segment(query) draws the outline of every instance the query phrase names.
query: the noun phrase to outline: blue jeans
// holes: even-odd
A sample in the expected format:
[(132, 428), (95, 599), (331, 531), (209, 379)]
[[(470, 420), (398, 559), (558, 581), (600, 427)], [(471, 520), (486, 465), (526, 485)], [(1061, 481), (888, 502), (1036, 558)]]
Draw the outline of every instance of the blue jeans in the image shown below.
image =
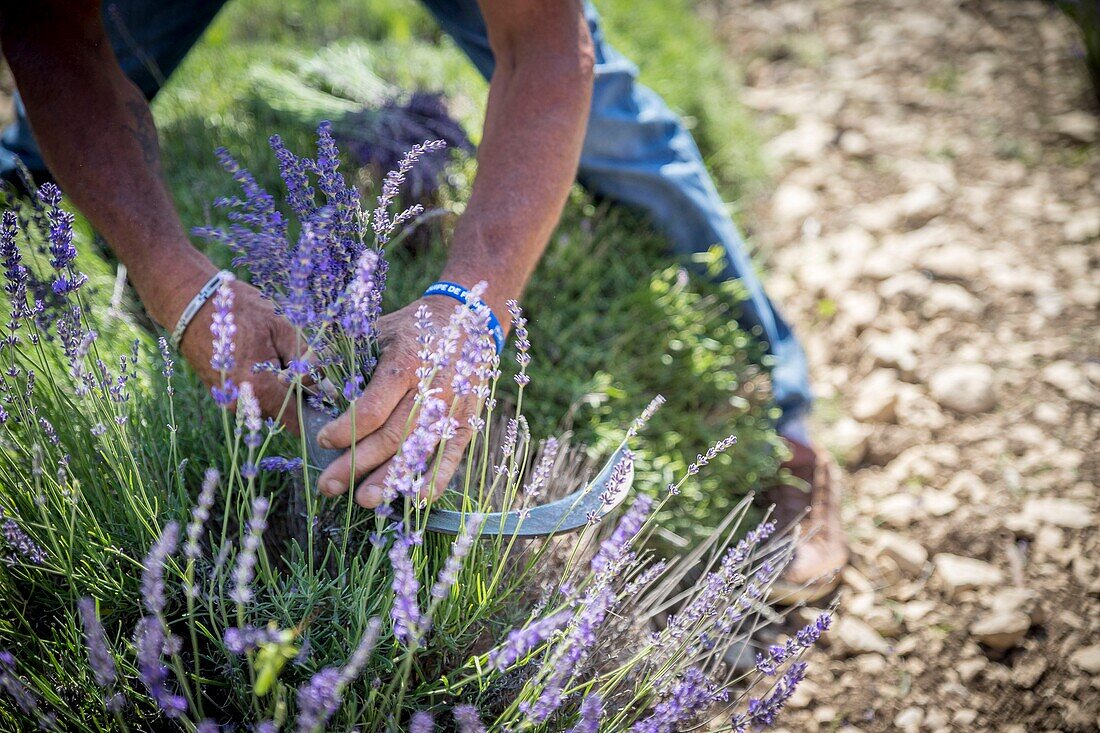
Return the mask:
[[(595, 45), (596, 63), (593, 99), (578, 174), (579, 182), (594, 193), (643, 211), (668, 236), (677, 254), (688, 256), (721, 244), (728, 259), (722, 278), (739, 279), (749, 295), (739, 318), (741, 326), (760, 335), (773, 358), (772, 379), (774, 398), (781, 411), (779, 427), (801, 425), (812, 401), (805, 356), (789, 326), (767, 296), (689, 132), (656, 93), (637, 82), (637, 68), (607, 43), (595, 9), (589, 2), (585, 12)], [(123, 69), (150, 100), (197, 40), (226, 0), (113, 0), (103, 19)], [(426, 7), (487, 79), (493, 73), (494, 61), (483, 20), (475, 0), (421, 0)], [(0, 169), (10, 169), (17, 154), (31, 170), (45, 169), (17, 94), (15, 121), (0, 135)]]

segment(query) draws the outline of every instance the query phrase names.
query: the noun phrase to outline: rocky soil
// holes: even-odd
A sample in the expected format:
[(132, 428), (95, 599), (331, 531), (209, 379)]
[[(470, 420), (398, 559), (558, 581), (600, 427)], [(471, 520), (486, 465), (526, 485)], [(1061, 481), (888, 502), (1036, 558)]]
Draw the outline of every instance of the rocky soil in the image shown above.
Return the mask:
[(746, 76), (745, 102), (756, 110), (777, 170), (777, 187), (755, 204), (750, 233), (769, 263), (771, 293), (793, 319), (807, 347), (819, 396), (819, 437), (844, 464), (844, 515), (854, 552), (828, 654), (818, 654), (784, 724), (790, 731), (1100, 731), (1100, 603), (1096, 437), (1100, 431), (1100, 127), (1071, 25), (1044, 2), (720, 0), (707, 9)]

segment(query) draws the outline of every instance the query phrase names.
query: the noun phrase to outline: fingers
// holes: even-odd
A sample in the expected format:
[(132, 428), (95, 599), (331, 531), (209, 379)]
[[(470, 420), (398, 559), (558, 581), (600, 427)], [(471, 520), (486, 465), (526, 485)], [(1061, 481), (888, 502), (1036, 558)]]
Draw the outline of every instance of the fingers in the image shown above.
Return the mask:
[[(356, 441), (372, 434), (386, 424), (398, 405), (406, 396), (415, 379), (410, 371), (397, 366), (383, 357), (366, 388), (350, 409), (325, 426), (318, 434), (318, 443), (322, 448), (331, 449), (347, 448)], [(404, 423), (399, 427), (404, 428)]]
[[(466, 448), (473, 436), (473, 432), (469, 427), (458, 428), (454, 436), (446, 442), (441, 453), (429, 467), (425, 477), (425, 483), (419, 494), (420, 498), (431, 502), (442, 496), (459, 466)], [(357, 503), (366, 508), (374, 508), (381, 504), (383, 497), (383, 484), (393, 461), (391, 459), (370, 472), (366, 479), (357, 488), (355, 496)]]
[[(369, 471), (376, 469), (396, 454), (405, 435), (408, 419), (415, 403), (415, 392), (405, 392), (380, 425), (326, 468), (318, 480), (318, 490), (325, 496), (333, 497), (344, 494), (351, 484)], [(357, 433), (359, 428), (357, 411), (356, 424)], [(360, 400), (368, 399), (366, 393)]]

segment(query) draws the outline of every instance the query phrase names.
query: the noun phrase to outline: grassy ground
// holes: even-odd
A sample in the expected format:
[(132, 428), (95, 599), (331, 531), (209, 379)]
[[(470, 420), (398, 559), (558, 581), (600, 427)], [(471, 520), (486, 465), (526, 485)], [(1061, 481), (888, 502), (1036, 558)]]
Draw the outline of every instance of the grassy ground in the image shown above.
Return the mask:
[[(571, 429), (577, 439), (603, 450), (621, 437), (624, 425), (659, 391), (670, 400), (653, 427), (641, 479), (645, 486), (660, 487), (709, 443), (733, 431), (741, 443), (681, 505), (685, 511), (674, 524), (684, 532), (700, 526), (774, 469), (764, 375), (756, 342), (731, 324), (738, 297), (733, 286), (716, 287), (689, 276), (664, 253), (664, 242), (646, 222), (616, 208), (598, 207), (579, 190), (574, 196), (527, 296), (535, 352), (533, 427), (538, 435)], [(213, 158), (213, 148), (224, 144), (274, 192), (280, 188), (265, 138), (277, 131), (295, 148), (308, 151), (316, 123), (327, 114), (297, 94), (286, 94), (263, 80), (284, 72), (301, 76), (303, 66), (322, 64), (330, 84), (357, 82), (355, 63), (402, 89), (421, 88), (446, 91), (453, 111), (477, 140), (487, 85), (417, 4), (392, 0), (382, 2), (238, 0), (227, 7), (154, 104), (170, 180), (186, 225), (204, 224), (216, 217), (209, 202), (233, 188)], [(634, 2), (616, 0), (600, 3), (610, 39), (640, 65), (642, 77), (688, 118), (727, 198), (733, 200), (762, 177), (756, 144), (719, 51), (686, 0)], [(452, 217), (443, 217), (429, 232), (427, 248), (397, 252), (391, 282), (393, 304), (415, 296), (438, 271)], [(474, 163), (458, 164), (439, 205), (464, 201)]]

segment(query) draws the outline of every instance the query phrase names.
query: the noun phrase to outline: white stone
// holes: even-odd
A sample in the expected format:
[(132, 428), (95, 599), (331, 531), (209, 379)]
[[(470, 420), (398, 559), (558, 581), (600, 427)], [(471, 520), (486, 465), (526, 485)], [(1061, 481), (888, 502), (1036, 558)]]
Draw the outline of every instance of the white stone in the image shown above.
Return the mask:
[(905, 733), (917, 733), (924, 719), (924, 711), (918, 707), (907, 707), (898, 713), (894, 718), (893, 722), (894, 726)]
[(980, 315), (984, 309), (984, 304), (965, 288), (957, 284), (933, 282), (927, 287), (922, 305), (922, 313), (927, 319), (942, 315), (951, 315), (974, 316)]
[(790, 160), (811, 163), (819, 159), (837, 137), (836, 129), (831, 125), (812, 118), (802, 121), (794, 128), (779, 135), (766, 144), (765, 151), (774, 158), (780, 160)]
[(772, 204), (775, 217), (778, 221), (788, 223), (799, 223), (818, 209), (819, 203), (817, 195), (812, 191), (803, 187), (792, 184), (782, 184), (775, 193)]
[(1093, 645), (1076, 650), (1070, 657), (1070, 661), (1073, 665), (1086, 672), (1095, 675), (1100, 674), (1100, 645)]
[(1081, 143), (1091, 143), (1096, 141), (1100, 129), (1100, 125), (1095, 114), (1081, 110), (1077, 110), (1061, 114), (1053, 118), (1052, 122), (1055, 130), (1060, 134)]
[(973, 638), (983, 644), (995, 650), (1002, 651), (1015, 647), (1022, 641), (1031, 625), (1031, 618), (1026, 614), (1019, 611), (996, 611), (985, 615), (973, 623), (970, 628), (970, 633)]
[(854, 403), (852, 407), (852, 417), (862, 422), (896, 422), (899, 394), (899, 388), (896, 371), (880, 369), (873, 372), (858, 384)]
[(903, 195), (898, 204), (902, 215), (911, 226), (919, 226), (944, 212), (946, 205), (946, 198), (938, 186), (929, 183), (919, 185)]
[(972, 558), (945, 553), (935, 555), (933, 559), (937, 575), (950, 595), (956, 596), (963, 591), (998, 585), (1004, 581), (1004, 575), (1000, 569), (986, 562)]
[(850, 655), (856, 655), (868, 653), (888, 654), (890, 649), (888, 644), (879, 633), (867, 624), (857, 618), (850, 616), (841, 616), (830, 636), (838, 642), (844, 652)]
[(1083, 371), (1070, 361), (1062, 360), (1051, 363), (1042, 370), (1042, 377), (1044, 381), (1063, 392), (1069, 399), (1089, 404), (1100, 406), (1100, 390), (1093, 386)]
[(878, 534), (875, 544), (877, 552), (894, 560), (902, 571), (911, 575), (920, 575), (928, 559), (928, 552), (921, 543), (904, 535), (895, 532), (883, 531)]
[(856, 466), (863, 460), (867, 453), (870, 437), (873, 431), (871, 427), (850, 418), (843, 418), (836, 423), (829, 432), (829, 443), (830, 447), (839, 460), (846, 466)]
[(1094, 519), (1091, 511), (1087, 506), (1071, 500), (1056, 498), (1037, 498), (1026, 500), (1022, 513), (1040, 522), (1054, 525), (1059, 527), (1077, 529), (1092, 526)]
[(1100, 208), (1078, 211), (1071, 215), (1063, 224), (1063, 235), (1068, 242), (1074, 243), (1083, 242), (1097, 238), (1100, 234)]
[(904, 529), (923, 516), (921, 503), (918, 497), (902, 493), (898, 493), (886, 497), (876, 504), (876, 517), (886, 524), (899, 529)]
[(965, 414), (975, 414), (987, 412), (996, 405), (993, 369), (983, 364), (958, 364), (943, 368), (933, 373), (928, 382), (931, 396), (943, 407)]
[(946, 491), (938, 491), (934, 489), (927, 489), (921, 494), (922, 505), (925, 511), (930, 515), (934, 517), (941, 517), (946, 516), (952, 513), (959, 507), (960, 503), (958, 499), (952, 494)]

